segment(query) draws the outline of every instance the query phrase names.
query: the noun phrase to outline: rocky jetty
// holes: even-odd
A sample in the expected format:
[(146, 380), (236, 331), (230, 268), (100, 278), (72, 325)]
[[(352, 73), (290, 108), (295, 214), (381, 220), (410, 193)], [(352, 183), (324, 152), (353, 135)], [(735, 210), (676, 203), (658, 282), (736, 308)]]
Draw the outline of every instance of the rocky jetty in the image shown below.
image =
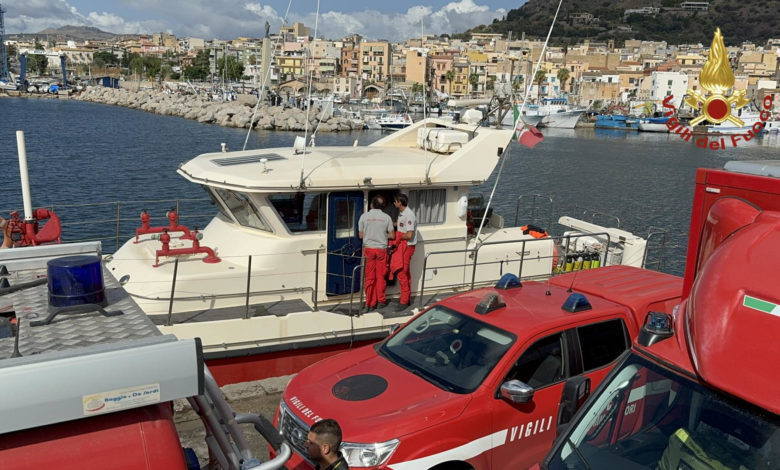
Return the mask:
[[(144, 90), (137, 92), (120, 89), (90, 86), (73, 98), (79, 100), (138, 109), (158, 114), (176, 116), (204, 123), (216, 124), (221, 126), (241, 128), (251, 128), (267, 130), (301, 131), (305, 129), (306, 117), (306, 110), (263, 105), (254, 114), (254, 105), (242, 104), (235, 101), (223, 103), (205, 100), (196, 95), (183, 95)], [(309, 115), (309, 129), (314, 130), (319, 124), (318, 132), (348, 131), (362, 127), (343, 117), (322, 115), (320, 108), (313, 107)]]

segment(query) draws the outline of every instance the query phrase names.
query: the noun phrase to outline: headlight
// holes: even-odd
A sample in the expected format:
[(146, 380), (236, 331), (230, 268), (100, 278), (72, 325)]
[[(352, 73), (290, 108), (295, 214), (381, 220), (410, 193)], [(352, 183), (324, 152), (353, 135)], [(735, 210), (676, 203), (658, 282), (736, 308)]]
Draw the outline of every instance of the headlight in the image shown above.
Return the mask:
[(397, 438), (383, 443), (376, 443), (366, 444), (342, 442), (340, 449), (349, 467), (372, 467), (382, 465), (388, 460), (400, 442)]

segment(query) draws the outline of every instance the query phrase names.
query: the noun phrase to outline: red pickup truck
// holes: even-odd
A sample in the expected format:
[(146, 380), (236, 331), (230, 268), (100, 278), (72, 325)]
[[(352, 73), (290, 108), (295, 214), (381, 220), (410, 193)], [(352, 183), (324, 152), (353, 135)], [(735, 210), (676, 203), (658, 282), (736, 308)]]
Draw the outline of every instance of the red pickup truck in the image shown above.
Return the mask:
[[(557, 277), (545, 282), (521, 282), (508, 274), (494, 286), (452, 296), (420, 313), (384, 341), (323, 360), (300, 372), (286, 388), (274, 423), (296, 452), (286, 466), (291, 469), (311, 469), (304, 446), (309, 427), (319, 419), (334, 418), (341, 424), (344, 438), (341, 450), (351, 468), (448, 469), (527, 468), (545, 456), (555, 438), (559, 412), (566, 412), (562, 402), (568, 382), (598, 384), (636, 337), (648, 311), (670, 312), (679, 302), (683, 281), (675, 276), (623, 266), (611, 266)], [(583, 400), (590, 390), (568, 391)]]

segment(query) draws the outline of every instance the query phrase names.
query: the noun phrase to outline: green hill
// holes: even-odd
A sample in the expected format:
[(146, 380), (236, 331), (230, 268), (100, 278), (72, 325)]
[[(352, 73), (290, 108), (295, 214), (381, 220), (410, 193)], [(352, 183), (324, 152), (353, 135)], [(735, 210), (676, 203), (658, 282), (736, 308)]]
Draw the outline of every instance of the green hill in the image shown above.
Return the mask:
[[(738, 45), (745, 41), (763, 45), (767, 39), (780, 37), (780, 9), (777, 1), (755, 0), (710, 0), (708, 11), (685, 11), (679, 8), (680, 2), (667, 0), (568, 0), (563, 3), (553, 33), (554, 42), (558, 44), (566, 43), (573, 44), (583, 39), (602, 40), (615, 39), (617, 44), (627, 39), (666, 41), (671, 44), (700, 43), (707, 45), (711, 42), (715, 27), (721, 27), (727, 45)], [(504, 19), (472, 29), (468, 33), (480, 32), (505, 33), (512, 31), (514, 38), (520, 37), (521, 33), (542, 39), (546, 36), (558, 2), (546, 0), (531, 0), (519, 8), (510, 10)], [(656, 6), (660, 10), (652, 15), (632, 14), (626, 15), (625, 10)], [(592, 21), (585, 15), (576, 15), (586, 13), (594, 16)]]

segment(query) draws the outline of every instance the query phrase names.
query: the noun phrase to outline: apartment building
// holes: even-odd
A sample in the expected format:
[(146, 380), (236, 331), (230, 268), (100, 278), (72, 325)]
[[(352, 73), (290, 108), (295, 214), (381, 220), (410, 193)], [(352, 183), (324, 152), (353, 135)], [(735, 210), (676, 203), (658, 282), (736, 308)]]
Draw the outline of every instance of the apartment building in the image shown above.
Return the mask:
[(448, 73), (453, 67), (453, 56), (448, 54), (442, 54), (440, 55), (435, 55), (431, 57), (432, 83), (433, 88), (442, 93), (451, 94), (451, 81), (447, 79)]
[(406, 65), (405, 72), (405, 81), (411, 83), (427, 84), (426, 76), (427, 68), (427, 56), (426, 51), (415, 48), (407, 51), (405, 55), (405, 61)]
[(357, 77), (359, 74), (360, 58), (359, 60), (360, 51), (359, 46), (355, 46), (354, 44), (345, 44), (341, 50), (341, 54), (340, 75), (344, 77)]
[(677, 72), (673, 71), (663, 72), (656, 71), (651, 73), (651, 81), (650, 100), (654, 102), (662, 102), (667, 96), (674, 95), (672, 102), (675, 107), (679, 107), (688, 88), (688, 75), (682, 72)]
[(360, 45), (360, 52), (359, 75), (364, 80), (369, 80), (373, 82), (383, 82), (388, 79), (390, 70), (390, 43), (386, 41), (379, 41), (377, 42), (362, 42)]

